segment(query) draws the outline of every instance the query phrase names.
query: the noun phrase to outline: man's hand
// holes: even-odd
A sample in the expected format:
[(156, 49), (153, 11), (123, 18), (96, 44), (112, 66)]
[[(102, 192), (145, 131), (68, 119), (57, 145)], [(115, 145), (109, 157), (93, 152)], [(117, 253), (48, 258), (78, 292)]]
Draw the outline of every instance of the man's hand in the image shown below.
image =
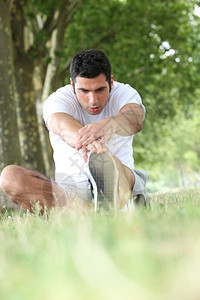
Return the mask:
[(100, 145), (101, 144), (105, 144), (104, 143), (112, 138), (114, 134), (114, 130), (112, 118), (108, 118), (101, 121), (97, 123), (92, 123), (85, 126), (78, 130), (77, 138), (77, 142), (75, 147), (79, 150), (82, 146), (86, 146), (94, 142), (94, 141), (98, 141)]
[(86, 146), (96, 140), (98, 140), (100, 144), (104, 144), (104, 143), (112, 138), (114, 134), (122, 136), (129, 136), (133, 135), (142, 129), (143, 115), (143, 111), (140, 105), (133, 103), (131, 103), (124, 106), (117, 115), (105, 119), (97, 123), (89, 124), (83, 127), (78, 130), (75, 148), (78, 150), (82, 148), (80, 147)]
[(90, 150), (92, 153), (96, 153), (100, 154), (106, 152), (108, 152), (108, 149), (105, 144), (101, 144), (97, 141), (95, 141), (91, 143), (86, 146), (83, 146), (80, 150), (80, 151), (82, 154), (85, 162), (87, 162), (88, 156), (87, 154)]

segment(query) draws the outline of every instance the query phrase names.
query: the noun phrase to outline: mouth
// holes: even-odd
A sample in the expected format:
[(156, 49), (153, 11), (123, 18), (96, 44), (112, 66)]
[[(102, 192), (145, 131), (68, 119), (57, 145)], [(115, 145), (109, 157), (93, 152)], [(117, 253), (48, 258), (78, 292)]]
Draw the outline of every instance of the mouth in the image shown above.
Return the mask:
[(97, 113), (98, 112), (100, 107), (98, 106), (92, 106), (94, 107), (90, 107), (88, 108), (90, 112), (95, 113)]

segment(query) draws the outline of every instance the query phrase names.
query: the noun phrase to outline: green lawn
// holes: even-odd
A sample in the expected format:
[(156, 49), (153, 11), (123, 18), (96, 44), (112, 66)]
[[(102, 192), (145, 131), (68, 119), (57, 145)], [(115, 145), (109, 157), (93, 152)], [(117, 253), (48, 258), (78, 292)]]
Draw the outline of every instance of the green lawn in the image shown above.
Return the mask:
[(93, 212), (80, 216), (65, 211), (59, 212), (51, 211), (48, 218), (37, 214), (15, 213), (2, 212), (0, 222), (0, 300), (47, 299), (134, 299), (138, 300), (143, 299), (147, 300), (178, 299), (199, 299), (200, 295), (200, 189), (192, 189), (183, 191), (151, 196), (152, 209), (138, 208), (130, 212), (121, 212), (117, 217), (100, 213), (94, 216)]

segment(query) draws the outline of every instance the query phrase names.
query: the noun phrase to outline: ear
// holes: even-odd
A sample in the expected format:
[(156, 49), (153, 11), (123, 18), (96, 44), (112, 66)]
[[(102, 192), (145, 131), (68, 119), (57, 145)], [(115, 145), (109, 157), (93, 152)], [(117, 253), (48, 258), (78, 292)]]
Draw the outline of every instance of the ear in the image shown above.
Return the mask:
[(72, 87), (74, 86), (72, 79), (73, 78), (70, 78), (70, 82)]
[(112, 74), (111, 76), (111, 88), (112, 90), (114, 80), (114, 76)]

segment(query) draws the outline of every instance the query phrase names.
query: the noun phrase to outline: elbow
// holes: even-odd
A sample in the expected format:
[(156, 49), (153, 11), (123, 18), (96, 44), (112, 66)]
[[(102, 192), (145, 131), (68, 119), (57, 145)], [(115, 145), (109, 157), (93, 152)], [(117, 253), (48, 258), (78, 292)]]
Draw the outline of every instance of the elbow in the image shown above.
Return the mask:
[(62, 131), (61, 131), (59, 135), (62, 140), (67, 144), (72, 147), (75, 148), (77, 142), (77, 138), (74, 138), (66, 134), (64, 130)]
[(136, 128), (136, 132), (134, 133), (140, 132), (143, 128), (143, 123), (142, 122), (138, 122), (136, 125), (135, 130)]

